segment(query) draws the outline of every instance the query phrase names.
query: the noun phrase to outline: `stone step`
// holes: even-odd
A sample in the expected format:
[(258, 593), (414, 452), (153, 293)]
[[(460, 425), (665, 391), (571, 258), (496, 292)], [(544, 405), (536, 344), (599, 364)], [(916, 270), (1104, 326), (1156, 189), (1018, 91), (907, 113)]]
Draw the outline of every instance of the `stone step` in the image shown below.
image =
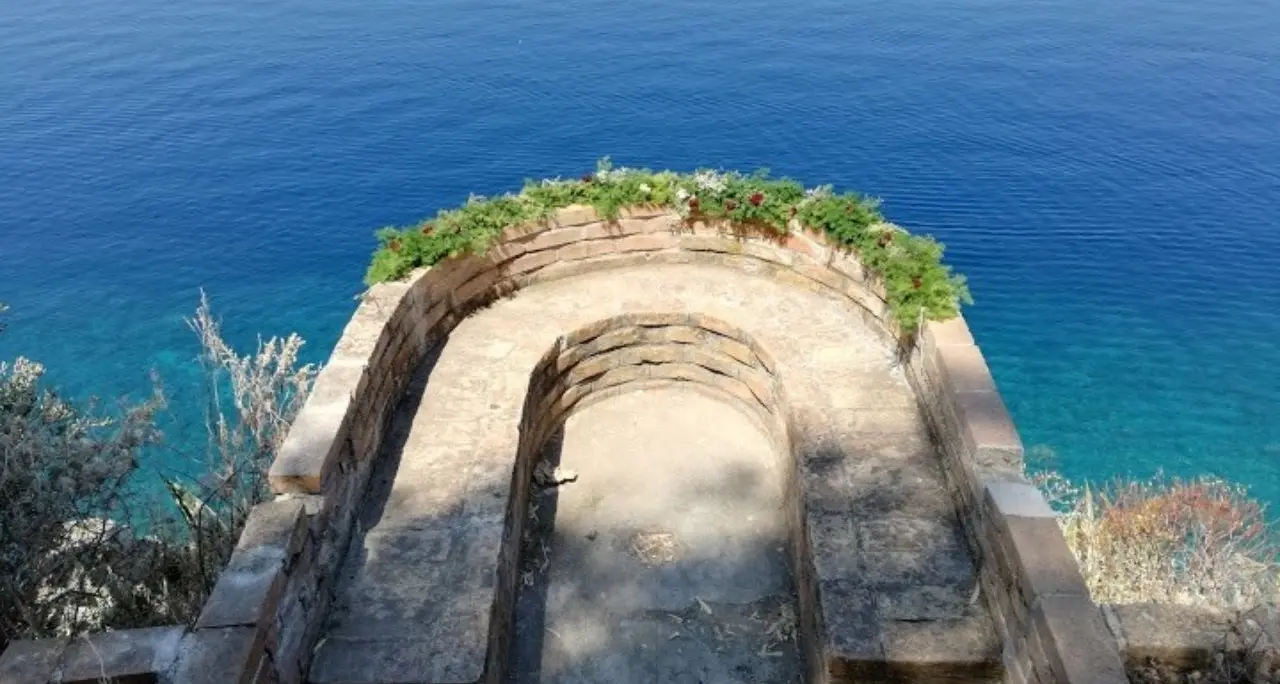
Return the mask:
[(485, 650), (450, 645), (433, 638), (406, 638), (358, 639), (327, 637), (318, 644), (308, 680), (310, 684), (461, 684), (481, 681), (483, 675)]

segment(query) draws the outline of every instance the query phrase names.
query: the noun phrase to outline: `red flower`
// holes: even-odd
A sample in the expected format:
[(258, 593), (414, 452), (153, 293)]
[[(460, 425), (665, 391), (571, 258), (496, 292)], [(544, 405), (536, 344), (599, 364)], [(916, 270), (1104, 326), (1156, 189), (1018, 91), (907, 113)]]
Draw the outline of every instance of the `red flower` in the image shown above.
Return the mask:
[(737, 207), (737, 202), (731, 199), (727, 199), (724, 204), (726, 211), (732, 211)]
[(688, 206), (690, 210), (694, 211), (698, 211), (700, 207), (700, 200), (695, 196), (689, 198), (688, 202)]
[(423, 227), (421, 231), (423, 235), (431, 235), (434, 231), (434, 225), (428, 224)]
[(916, 289), (920, 289), (922, 286), (922, 279), (919, 277), (915, 277), (913, 280), (913, 287)]
[(765, 199), (765, 195), (761, 192), (757, 191), (749, 197), (749, 202), (754, 206), (759, 206), (763, 203)]
[(401, 248), (401, 242), (397, 239), (392, 239), (388, 244), (388, 248), (391, 252), (395, 253), (399, 252)]
[(593, 174), (589, 173), (586, 173), (582, 175), (581, 180), (584, 183), (591, 183), (595, 180)]

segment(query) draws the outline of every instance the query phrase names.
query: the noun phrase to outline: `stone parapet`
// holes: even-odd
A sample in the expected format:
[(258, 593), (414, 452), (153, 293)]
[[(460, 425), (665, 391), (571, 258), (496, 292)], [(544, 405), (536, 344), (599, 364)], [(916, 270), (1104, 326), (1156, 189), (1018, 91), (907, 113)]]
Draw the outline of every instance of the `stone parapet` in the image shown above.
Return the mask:
[[(654, 264), (707, 264), (757, 274), (845, 302), (897, 351), (942, 455), (947, 481), (972, 554), (980, 567), (979, 582), (1001, 638), (1006, 682), (1125, 682), (1120, 651), (1097, 606), (1092, 603), (1044, 499), (1022, 475), (1022, 444), (964, 319), (926, 323), (916, 335), (904, 336), (890, 314), (882, 283), (851, 254), (818, 233), (797, 225), (784, 237), (724, 222), (686, 222), (673, 213), (649, 207), (626, 208), (617, 219), (604, 219), (589, 207), (569, 207), (538, 223), (510, 227), (486, 253), (455, 257), (412, 273), (406, 281), (374, 285), (363, 297), (268, 473), (276, 498), (253, 509), (246, 531), (192, 631), (122, 632), (111, 638), (121, 681), (233, 682), (304, 682), (376, 457), (384, 448), (390, 418), (415, 370), (468, 313), (520, 288), (601, 270)], [(791, 434), (767, 354), (716, 319), (694, 315), (609, 321), (597, 331), (581, 330), (563, 338), (540, 364), (522, 422), (521, 462), (532, 462), (530, 451), (575, 407), (613, 392), (654, 383), (692, 383), (724, 396), (751, 412), (784, 442)], [(0, 656), (0, 682), (22, 684), (58, 681), (79, 652), (62, 642), (19, 642)], [(906, 628), (875, 648), (911, 651), (930, 636)], [(148, 673), (133, 673), (147, 658), (152, 653)], [(938, 659), (969, 658), (940, 653)]]

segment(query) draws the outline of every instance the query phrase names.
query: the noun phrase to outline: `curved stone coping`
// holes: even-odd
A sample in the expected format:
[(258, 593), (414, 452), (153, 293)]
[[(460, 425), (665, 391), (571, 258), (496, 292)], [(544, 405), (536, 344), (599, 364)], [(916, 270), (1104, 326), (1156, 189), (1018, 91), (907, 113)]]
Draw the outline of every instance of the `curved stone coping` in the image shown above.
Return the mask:
[(558, 338), (532, 371), (521, 421), (521, 457), (538, 453), (548, 438), (573, 412), (599, 400), (639, 388), (681, 384), (699, 385), (745, 410), (780, 447), (784, 442), (786, 410), (779, 410), (782, 392), (774, 375), (777, 363), (744, 330), (705, 314), (636, 313), (605, 319)]

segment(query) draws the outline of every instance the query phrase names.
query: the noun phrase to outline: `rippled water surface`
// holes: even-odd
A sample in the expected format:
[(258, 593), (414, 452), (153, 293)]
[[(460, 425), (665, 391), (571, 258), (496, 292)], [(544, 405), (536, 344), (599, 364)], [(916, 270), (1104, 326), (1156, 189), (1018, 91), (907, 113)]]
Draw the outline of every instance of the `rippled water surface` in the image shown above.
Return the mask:
[(410, 221), (477, 194), (513, 190), (524, 177), (580, 174), (606, 153), (627, 166), (756, 168), (879, 195), (892, 219), (946, 241), (951, 262), (970, 277), (978, 303), (968, 315), (1029, 447), (1052, 452), (1070, 476), (1212, 472), (1241, 481), (1280, 505), (1280, 7), (1271, 0), (1043, 0), (913, 0), (460, 2), (292, 0), (41, 0), (0, 3), (0, 299), (13, 306), (0, 357), (27, 354), (48, 363), (54, 380), (75, 394), (144, 392), (158, 369), (179, 412), (170, 439), (178, 447), (197, 434), (195, 343), (182, 321), (206, 287), (236, 343), (250, 344), (255, 333), (301, 332), (314, 359), (326, 357), (353, 306), (376, 227)]

